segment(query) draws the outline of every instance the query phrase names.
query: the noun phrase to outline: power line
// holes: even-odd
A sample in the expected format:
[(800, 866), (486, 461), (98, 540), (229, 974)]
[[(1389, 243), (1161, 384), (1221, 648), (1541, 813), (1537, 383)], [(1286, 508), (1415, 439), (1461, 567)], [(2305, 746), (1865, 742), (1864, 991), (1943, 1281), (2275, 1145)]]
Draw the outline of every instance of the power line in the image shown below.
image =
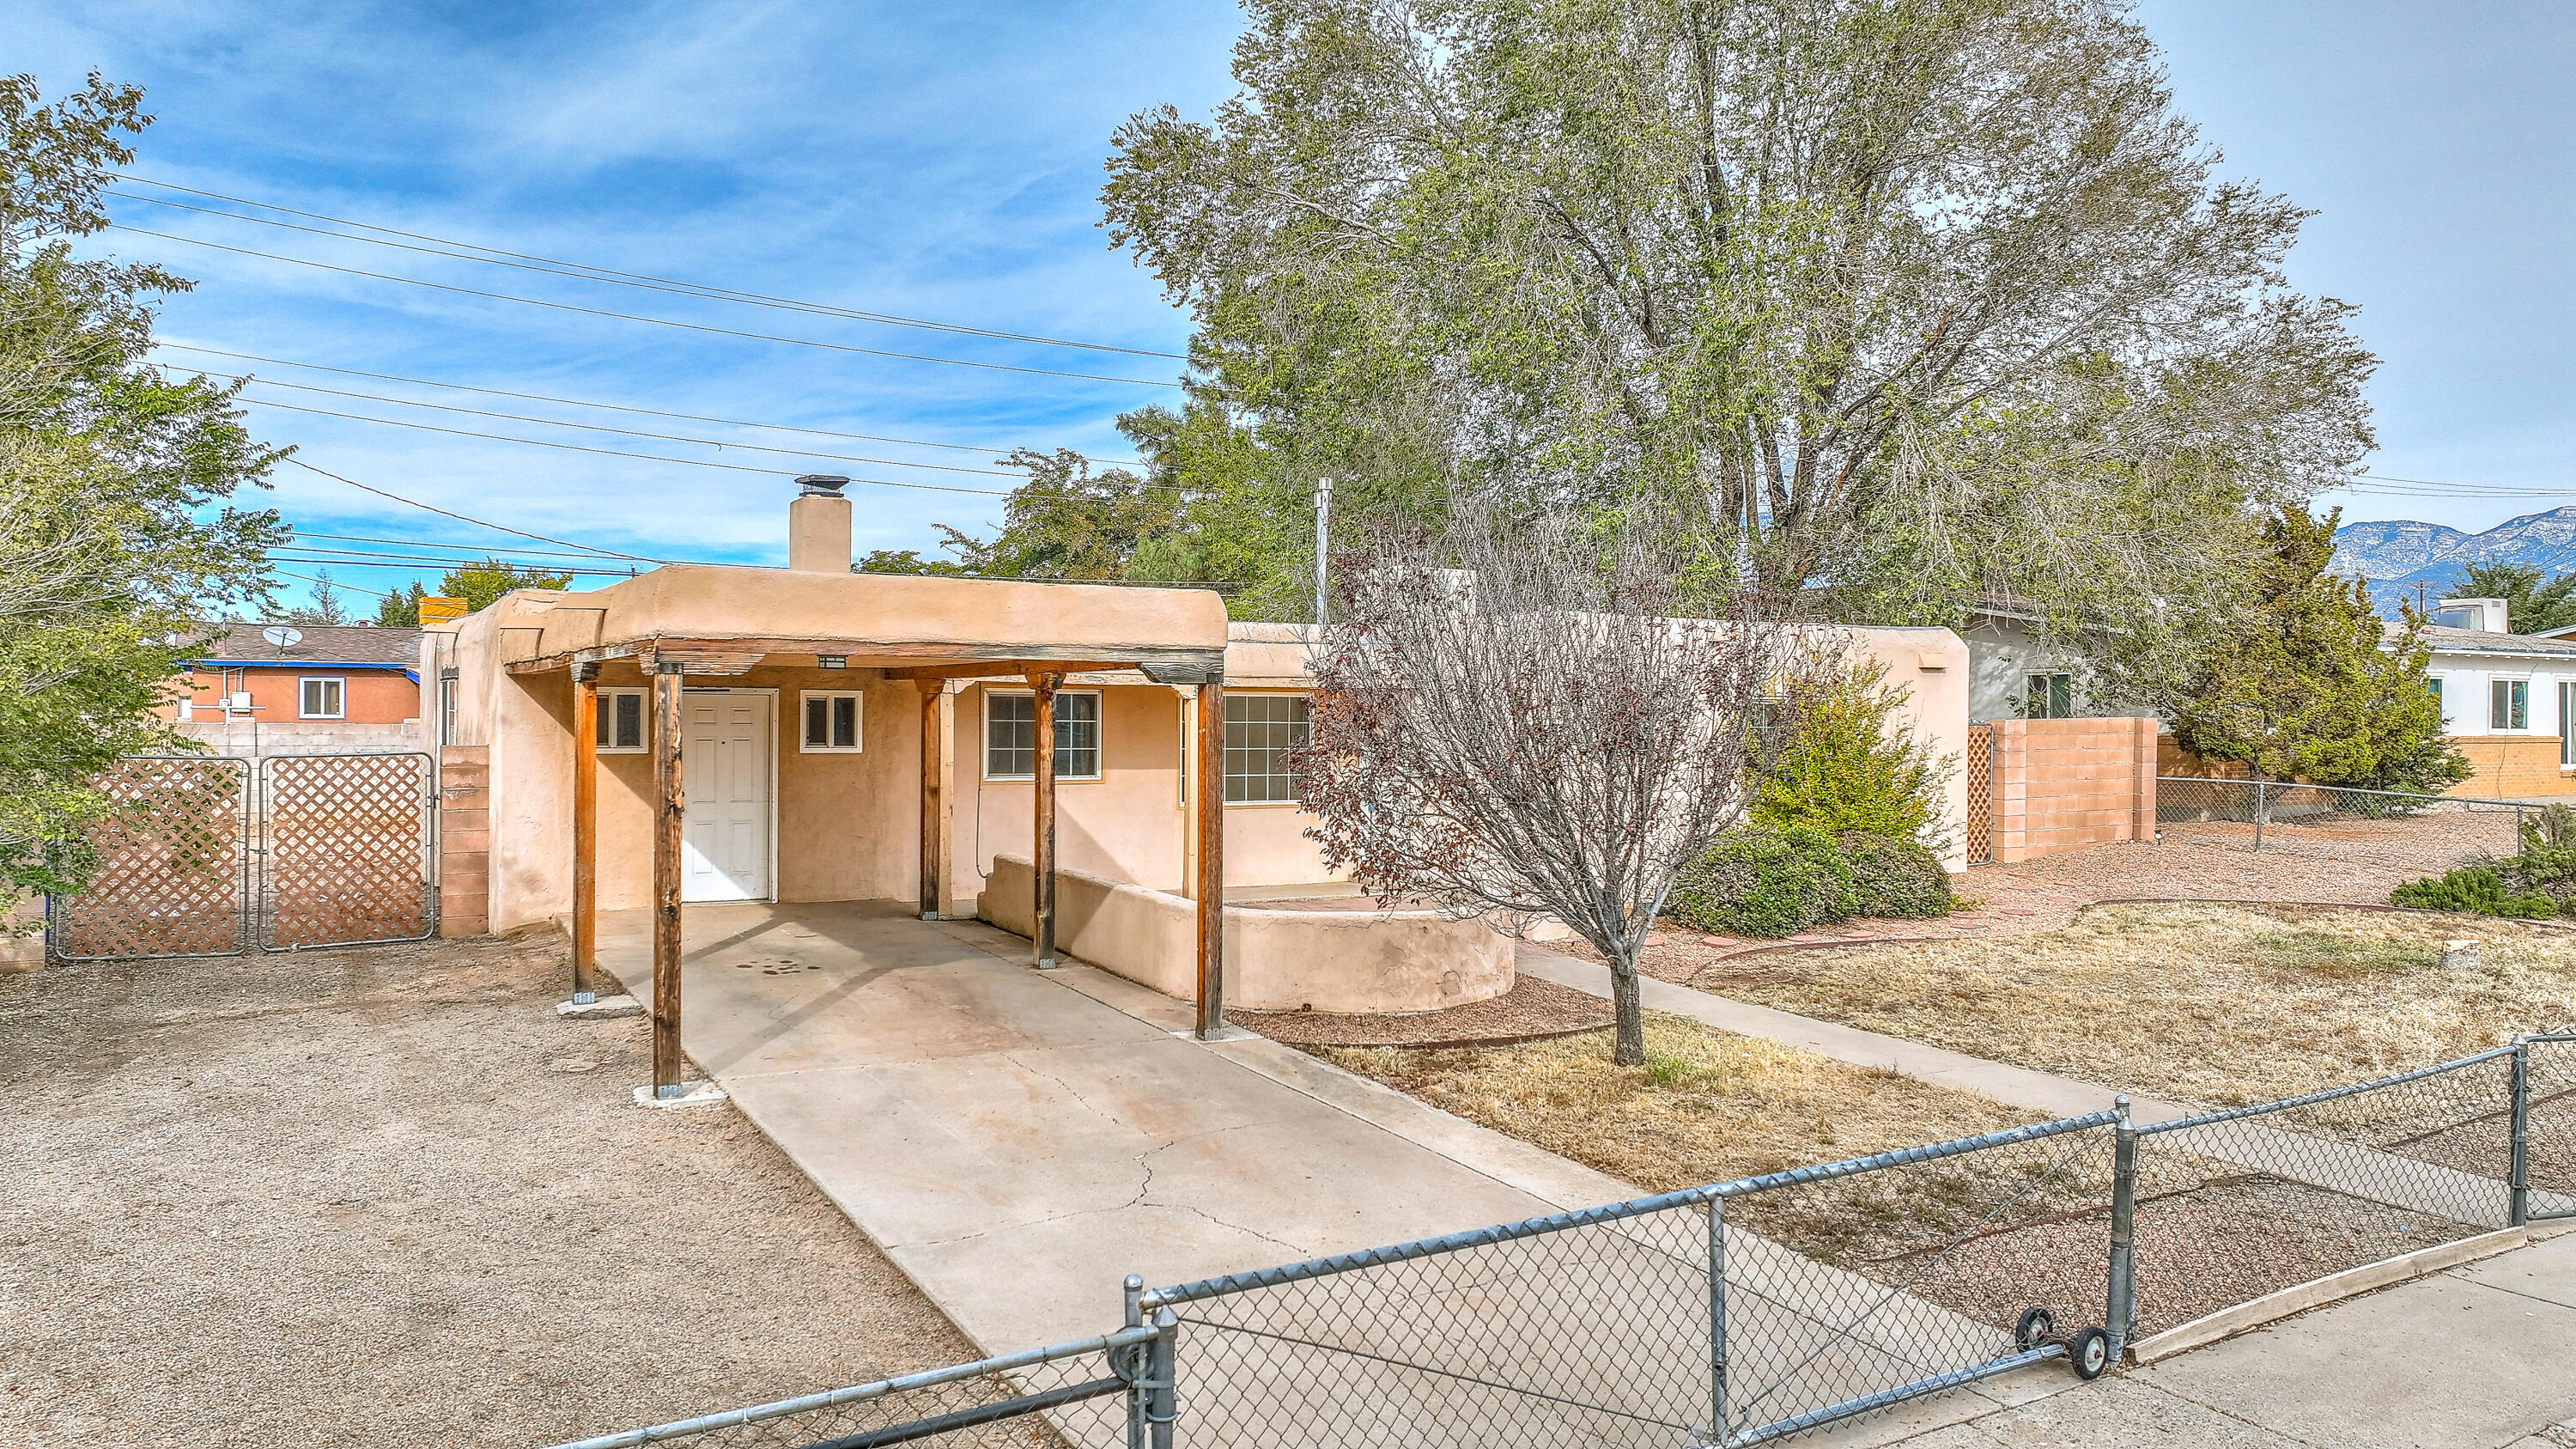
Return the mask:
[[(238, 400), (260, 406), (440, 433), (661, 463), (785, 477), (800, 476), (794, 471), (646, 454), (437, 426), (432, 424), (346, 413), (253, 397), (243, 397)], [(850, 482), (892, 488), (997, 497), (1008, 497), (1008, 490), (979, 489), (892, 480), (853, 478)]]
[(560, 545), (589, 553), (646, 563), (659, 562), (639, 556), (535, 533), (494, 523), (434, 506), (350, 479), (289, 455), (284, 461), (365, 492), (429, 512), (477, 526), (517, 536)]
[(543, 308), (751, 340), (759, 340), (855, 354), (1015, 373), (1144, 386), (1180, 388), (1179, 382), (1093, 374), (910, 353), (760, 333), (531, 298), (370, 271), (228, 245), (111, 222), (111, 229), (237, 254), (474, 297), (509, 301)]
[(506, 420), (708, 446), (870, 464), (992, 476), (1015, 476), (1006, 470), (896, 460), (649, 432), (634, 429), (439, 404), (407, 399), (254, 378), (247, 375), (208, 370), (202, 375), (332, 396)]
[[(428, 541), (331, 534), (294, 529), (293, 540), (318, 539), (339, 542), (378, 543), (410, 548), (434, 548), (449, 549), (471, 554), (522, 554), (542, 558), (588, 561), (596, 558), (596, 554), (574, 553), (444, 540)], [(655, 558), (646, 561), (658, 564), (684, 561)]]
[(334, 580), (280, 570), (273, 570), (282, 577), (297, 579), (336, 590), (344, 589), (378, 598), (390, 598), (389, 594)]
[[(716, 417), (489, 388), (292, 361), (185, 344), (155, 342), (156, 347), (343, 375), (530, 401), (774, 431), (994, 455), (1010, 454), (1014, 448), (976, 446)], [(1144, 466), (1142, 459), (1099, 457), (1083, 454), (1087, 461), (1123, 465)]]
[[(443, 573), (480, 564), (482, 560), (447, 562), (431, 560), (417, 563), (373, 562), (350, 558), (318, 558), (292, 557), (287, 561), (322, 565), (334, 568), (349, 567), (384, 569), (429, 573)], [(549, 566), (532, 570), (542, 574), (626, 578), (635, 576), (635, 571), (627, 569), (609, 569)]]
[[(111, 196), (207, 215), (423, 253), (671, 293), (952, 334), (1138, 356), (1188, 361), (1185, 354), (998, 330), (843, 307), (612, 269), (396, 229), (153, 180), (126, 173), (122, 180), (438, 245), (434, 247), (412, 246), (220, 210), (111, 190)], [(458, 248), (462, 251), (441, 251), (438, 247)]]

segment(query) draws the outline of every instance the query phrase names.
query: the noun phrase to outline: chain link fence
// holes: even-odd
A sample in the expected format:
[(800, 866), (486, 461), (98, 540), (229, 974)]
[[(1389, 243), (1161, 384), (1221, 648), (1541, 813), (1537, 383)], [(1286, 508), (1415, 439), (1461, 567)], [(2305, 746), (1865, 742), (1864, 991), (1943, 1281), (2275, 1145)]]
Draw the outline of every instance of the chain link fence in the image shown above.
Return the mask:
[(1115, 1449), (1377, 1449), (1493, 1449), (1497, 1446), (1743, 1446), (1783, 1440), (2012, 1370), (2059, 1359), (2090, 1378), (2134, 1352), (2141, 1362), (2319, 1301), (2317, 1281), (2428, 1250), (2511, 1246), (2493, 1234), (2576, 1213), (2576, 1031), (2536, 1036), (2415, 1071), (2257, 1105), (2138, 1124), (2123, 1097), (2113, 1111), (1156, 1289), (1127, 1280), (1124, 1328), (1104, 1337), (563, 1446), (615, 1449), (689, 1439), (692, 1449), (867, 1449), (901, 1443)]
[(2489, 856), (2509, 856), (2521, 850), (2521, 822), (2543, 807), (2521, 802), (2472, 799), (2279, 782), (2188, 777), (2157, 778), (2157, 813), (2160, 842), (2367, 862), (2435, 874)]

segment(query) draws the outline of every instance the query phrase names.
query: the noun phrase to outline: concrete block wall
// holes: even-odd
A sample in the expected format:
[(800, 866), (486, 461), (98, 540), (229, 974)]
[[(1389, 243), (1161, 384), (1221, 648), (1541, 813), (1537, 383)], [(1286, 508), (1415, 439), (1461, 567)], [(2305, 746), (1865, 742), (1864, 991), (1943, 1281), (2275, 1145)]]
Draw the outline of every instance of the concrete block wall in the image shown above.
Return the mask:
[(2116, 841), (2152, 841), (2155, 832), (2158, 735), (2153, 718), (2120, 717), (2046, 720), (1998, 720), (1993, 725), (1992, 859), (2003, 864)]
[(488, 930), (488, 870), (490, 821), (489, 746), (448, 746), (440, 748), (438, 804), (439, 848), (440, 936), (450, 938), (480, 936)]

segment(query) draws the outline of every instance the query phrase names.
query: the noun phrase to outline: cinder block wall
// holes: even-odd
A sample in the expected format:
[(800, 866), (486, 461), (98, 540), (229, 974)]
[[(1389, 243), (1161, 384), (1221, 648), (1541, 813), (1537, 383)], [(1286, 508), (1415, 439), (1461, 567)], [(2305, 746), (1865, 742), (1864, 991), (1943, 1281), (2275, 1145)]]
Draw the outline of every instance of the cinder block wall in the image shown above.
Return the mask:
[(489, 747), (450, 745), (439, 749), (439, 850), (440, 936), (450, 938), (486, 935), (488, 918), (489, 792)]
[(1996, 721), (1993, 726), (1993, 860), (2002, 864), (2109, 842), (2154, 839), (2158, 750), (2156, 722), (2149, 718), (2116, 718)]

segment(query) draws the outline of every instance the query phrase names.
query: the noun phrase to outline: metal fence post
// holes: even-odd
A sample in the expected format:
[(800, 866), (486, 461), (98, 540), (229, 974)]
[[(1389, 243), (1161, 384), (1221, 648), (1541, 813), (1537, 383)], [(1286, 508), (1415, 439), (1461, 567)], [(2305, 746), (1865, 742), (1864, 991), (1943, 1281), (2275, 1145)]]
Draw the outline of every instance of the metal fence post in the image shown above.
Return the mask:
[(1710, 1444), (1721, 1446), (1728, 1442), (1728, 1374), (1726, 1340), (1726, 1310), (1723, 1199), (1712, 1196), (1708, 1201), (1708, 1248), (1709, 1262), (1707, 1282), (1710, 1329)]
[(1154, 1322), (1158, 1335), (1147, 1347), (1147, 1400), (1145, 1419), (1150, 1431), (1151, 1449), (1172, 1449), (1177, 1415), (1176, 1366), (1177, 1317), (1170, 1308), (1161, 1308), (1155, 1313)]
[(2514, 1038), (2511, 1062), (2510, 1143), (2508, 1173), (2509, 1201), (2508, 1224), (2521, 1227), (2529, 1222), (2529, 1117), (2530, 1095), (2529, 1066), (2529, 1038), (2523, 1034)]
[[(1146, 1449), (1147, 1425), (1146, 1379), (1149, 1375), (1142, 1367), (1147, 1355), (1139, 1349), (1126, 1350), (1127, 1362), (1112, 1365), (1128, 1378), (1126, 1433), (1128, 1449)], [(1123, 1324), (1129, 1328), (1142, 1327), (1141, 1297), (1143, 1284), (1141, 1276), (1129, 1274), (1123, 1281)]]
[(2118, 1363), (2135, 1327), (2134, 1245), (2135, 1241), (2135, 1206), (2139, 1133), (2130, 1120), (2130, 1101), (2124, 1094), (2116, 1099), (2115, 1151), (2106, 1309), (2107, 1328), (2110, 1334), (2110, 1362)]
[(2268, 811), (2266, 782), (2258, 778), (2254, 782), (2254, 828), (2252, 849), (2257, 852), (2261, 850), (2265, 824)]

